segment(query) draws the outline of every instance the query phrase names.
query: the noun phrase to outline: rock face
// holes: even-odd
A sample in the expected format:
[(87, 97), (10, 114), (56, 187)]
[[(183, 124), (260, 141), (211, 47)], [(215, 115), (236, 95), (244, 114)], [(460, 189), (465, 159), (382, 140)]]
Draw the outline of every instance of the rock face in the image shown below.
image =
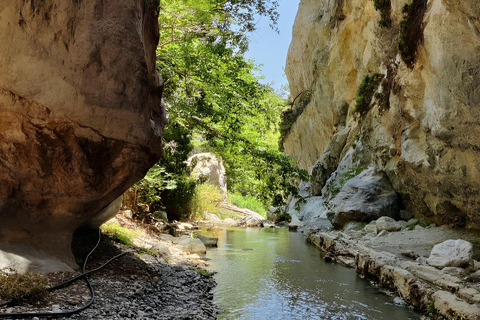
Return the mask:
[(399, 214), (399, 207), (397, 195), (389, 184), (388, 180), (384, 174), (372, 167), (345, 182), (343, 186), (336, 195), (331, 195), (332, 199), (328, 201), (329, 210), (327, 216), (333, 225), (338, 228), (343, 227), (346, 223), (351, 221), (368, 222), (375, 220), (383, 216), (394, 218)]
[[(292, 98), (303, 92), (309, 92), (310, 100), (284, 140), (284, 150), (299, 162), (303, 168), (309, 168), (317, 179), (312, 185), (312, 195), (318, 195), (326, 177), (336, 170), (349, 154), (358, 160), (349, 163), (346, 169), (373, 164), (386, 173), (395, 192), (400, 195), (404, 208), (422, 220), (459, 227), (480, 228), (480, 203), (475, 196), (479, 193), (480, 161), (480, 57), (478, 53), (480, 47), (480, 2), (473, 0), (413, 0), (415, 11), (409, 15), (402, 13), (405, 0), (390, 0), (391, 9), (386, 12), (391, 21), (390, 27), (380, 28), (381, 12), (375, 10), (373, 0), (301, 0), (288, 56), (286, 70)], [(370, 95), (359, 89), (363, 79), (376, 73), (381, 74)], [(397, 42), (399, 36), (406, 41), (409, 54), (401, 54)], [(357, 109), (357, 96), (364, 99), (364, 109)], [(403, 31), (399, 21), (406, 18)]]
[(75, 229), (104, 210), (131, 185), (142, 177), (148, 168), (161, 157), (161, 136), (167, 119), (161, 101), (162, 85), (155, 68), (155, 51), (158, 43), (157, 0), (140, 1), (112, 0), (74, 1), (61, 0), (27, 1), (4, 0), (0, 4), (0, 128), (0, 243), (15, 244), (29, 244), (43, 253), (73, 265), (70, 248), (72, 234)]
[(187, 161), (188, 165), (191, 166), (192, 174), (195, 178), (203, 183), (204, 182), (214, 185), (220, 188), (226, 196), (227, 190), (227, 181), (225, 169), (222, 160), (217, 158), (214, 154), (208, 153), (202, 153), (191, 156)]

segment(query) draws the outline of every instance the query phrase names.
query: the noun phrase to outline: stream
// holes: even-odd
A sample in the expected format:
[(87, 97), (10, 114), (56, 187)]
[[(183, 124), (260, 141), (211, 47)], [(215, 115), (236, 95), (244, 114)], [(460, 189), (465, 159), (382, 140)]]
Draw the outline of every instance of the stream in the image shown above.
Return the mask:
[(214, 301), (224, 312), (219, 315), (219, 319), (261, 320), (274, 319), (390, 319), (421, 319), (421, 315), (393, 302), (395, 298), (384, 293), (368, 281), (357, 276), (354, 270), (336, 264), (324, 262), (319, 250), (313, 246), (306, 243), (302, 233), (290, 232), (285, 228), (237, 228), (233, 227), (212, 229), (204, 227), (199, 233), (206, 236), (219, 238), (218, 248), (208, 248), (207, 255), (210, 270), (218, 272), (215, 276), (217, 286), (214, 292)]

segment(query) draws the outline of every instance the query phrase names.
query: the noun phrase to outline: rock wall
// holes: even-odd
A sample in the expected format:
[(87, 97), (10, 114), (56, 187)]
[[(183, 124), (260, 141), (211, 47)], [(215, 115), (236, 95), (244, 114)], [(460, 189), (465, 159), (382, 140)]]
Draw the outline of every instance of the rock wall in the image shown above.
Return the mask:
[[(380, 27), (381, 11), (375, 9), (373, 0), (301, 0), (296, 19), (286, 67), (292, 98), (306, 91), (310, 92), (310, 102), (294, 124), (284, 141), (284, 150), (298, 161), (301, 167), (309, 169), (317, 180), (312, 189), (312, 196), (321, 195), (322, 188), (333, 171), (338, 175), (357, 166), (374, 166), (385, 172), (395, 191), (400, 196), (402, 209), (410, 210), (419, 218), (432, 222), (460, 227), (480, 228), (480, 202), (477, 196), (480, 190), (480, 41), (480, 3), (474, 0), (414, 0), (410, 14), (401, 11), (408, 1), (390, 0), (391, 9), (385, 11), (391, 22), (389, 27)], [(359, 110), (357, 106), (357, 93), (365, 75), (383, 74), (365, 110)], [(397, 39), (404, 34), (411, 56), (401, 55)], [(337, 134), (348, 132), (347, 140), (337, 138)], [(333, 163), (324, 163), (325, 159)]]
[(161, 157), (161, 136), (167, 119), (161, 101), (162, 85), (155, 68), (155, 52), (158, 41), (158, 0), (99, 0), (85, 1), (53, 0), (4, 0), (0, 5), (0, 120), (0, 244), (28, 244), (40, 252), (72, 264), (70, 245), (72, 234), (76, 228), (97, 215), (143, 175)]

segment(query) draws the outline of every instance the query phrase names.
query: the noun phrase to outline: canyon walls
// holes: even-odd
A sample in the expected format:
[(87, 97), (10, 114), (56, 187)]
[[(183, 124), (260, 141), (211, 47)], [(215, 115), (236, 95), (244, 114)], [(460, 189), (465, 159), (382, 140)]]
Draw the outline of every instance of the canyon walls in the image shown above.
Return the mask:
[(0, 245), (4, 256), (13, 255), (18, 247), (36, 257), (49, 256), (74, 266), (70, 246), (73, 231), (103, 211), (130, 186), (143, 177), (146, 172), (161, 156), (161, 137), (166, 120), (165, 110), (161, 102), (162, 85), (155, 68), (155, 53), (158, 42), (158, 1), (95, 0), (91, 1), (71, 0), (5, 0), (0, 3)]
[(480, 188), (480, 4), (474, 0), (415, 0), (409, 5), (403, 0), (380, 1), (366, 0), (301, 0), (288, 56), (286, 70), (292, 97), (308, 96), (308, 99), (298, 99), (292, 108), (305, 108), (284, 139), (284, 150), (312, 173), (311, 195), (333, 198), (354, 172), (358, 173), (369, 166), (384, 173), (399, 198), (400, 209), (408, 210), (421, 220), (458, 227), (480, 228), (480, 203), (478, 196)]

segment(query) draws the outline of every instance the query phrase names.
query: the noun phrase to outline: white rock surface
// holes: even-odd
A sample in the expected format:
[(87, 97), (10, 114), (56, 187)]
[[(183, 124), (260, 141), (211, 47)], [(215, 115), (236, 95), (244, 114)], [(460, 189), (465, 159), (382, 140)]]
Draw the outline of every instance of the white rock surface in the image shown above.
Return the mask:
[(437, 268), (442, 269), (446, 267), (465, 267), (469, 265), (472, 261), (473, 251), (473, 245), (469, 242), (464, 240), (458, 239), (460, 240), (448, 240), (434, 246), (428, 259), (427, 260), (428, 264)]
[(226, 196), (227, 190), (227, 180), (223, 163), (223, 161), (211, 153), (202, 153), (200, 154), (196, 154), (192, 156), (187, 160), (187, 164), (192, 167), (192, 174), (196, 179), (216, 186), (220, 188)]

